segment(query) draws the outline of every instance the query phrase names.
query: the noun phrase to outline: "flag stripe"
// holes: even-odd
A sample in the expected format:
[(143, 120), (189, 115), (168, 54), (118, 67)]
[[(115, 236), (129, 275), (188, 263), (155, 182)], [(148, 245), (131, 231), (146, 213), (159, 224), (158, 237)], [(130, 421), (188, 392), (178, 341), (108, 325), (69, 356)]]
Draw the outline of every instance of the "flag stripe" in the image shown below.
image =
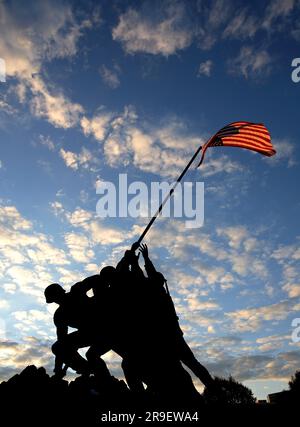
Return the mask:
[[(252, 144), (243, 143), (243, 144), (236, 142), (230, 142), (223, 145), (225, 146), (229, 146), (236, 147), (245, 148), (262, 153), (272, 153), (275, 154), (275, 150), (273, 149), (269, 149), (258, 147), (257, 147)], [(269, 154), (271, 155), (273, 154)]]
[(255, 129), (265, 133), (268, 135), (269, 135), (269, 133), (265, 126), (262, 124), (256, 124), (248, 122), (235, 122), (237, 123), (233, 123), (222, 128), (219, 132), (227, 128), (237, 127), (238, 128), (243, 129), (251, 127), (253, 129)]
[(229, 144), (234, 143), (242, 145), (244, 144), (252, 146), (255, 148), (257, 148), (259, 150), (268, 150), (272, 149), (270, 147), (266, 147), (262, 145), (258, 144), (255, 144), (251, 142), (244, 140), (240, 141), (240, 140), (236, 138), (236, 139), (229, 138), (225, 141), (223, 141), (223, 146), (225, 146)]
[(253, 137), (251, 139), (237, 136), (236, 137), (228, 136), (227, 137), (223, 137), (222, 140), (224, 144), (225, 146), (225, 144), (228, 139), (233, 140), (241, 141), (241, 142), (245, 141), (249, 143), (250, 142), (256, 145), (263, 147), (272, 148), (272, 146), (271, 144), (267, 144), (259, 138)]
[(244, 129), (239, 132), (239, 135), (249, 135), (249, 136), (253, 135), (254, 137), (258, 137), (265, 141), (266, 142), (270, 144), (270, 139), (268, 135), (260, 132), (259, 133), (254, 131)]
[(271, 145), (269, 138), (266, 137), (260, 134), (258, 134), (254, 132), (249, 131), (247, 132), (241, 132), (235, 135), (232, 134), (232, 132), (220, 133), (220, 135), (218, 132), (218, 137), (223, 138), (225, 138), (229, 136), (235, 138), (239, 137), (242, 138), (249, 140), (253, 139), (261, 142), (264, 144)]
[(233, 133), (233, 129), (235, 129), (240, 133), (245, 133), (250, 132), (261, 135), (265, 136), (269, 141), (270, 137), (270, 136), (267, 130), (254, 128), (254, 126), (239, 126), (241, 127), (235, 126), (229, 126), (231, 127), (226, 127), (221, 130), (217, 133), (218, 135), (224, 133), (229, 132)]

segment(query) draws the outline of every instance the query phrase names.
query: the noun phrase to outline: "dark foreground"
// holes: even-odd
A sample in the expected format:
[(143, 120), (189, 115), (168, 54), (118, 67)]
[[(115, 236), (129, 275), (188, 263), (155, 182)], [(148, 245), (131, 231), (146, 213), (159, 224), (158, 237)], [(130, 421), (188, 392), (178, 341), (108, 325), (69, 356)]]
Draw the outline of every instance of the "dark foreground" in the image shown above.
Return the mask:
[(286, 425), (290, 420), (294, 419), (293, 425), (298, 425), (298, 416), (297, 405), (292, 404), (278, 405), (263, 405), (255, 404), (246, 406), (240, 405), (226, 405), (221, 403), (207, 404), (204, 399), (200, 397), (198, 402), (189, 402), (159, 401), (149, 393), (137, 395), (129, 391), (125, 383), (115, 379), (109, 387), (102, 388), (97, 385), (92, 376), (88, 379), (80, 377), (69, 383), (67, 381), (48, 376), (44, 368), (37, 368), (33, 366), (29, 366), (19, 374), (14, 376), (9, 380), (0, 384), (1, 419), (6, 421), (0, 425), (14, 426), (37, 425), (69, 426), (78, 425), (86, 426), (105, 425), (127, 426), (132, 425), (176, 425), (180, 424), (191, 425), (204, 425), (208, 426), (221, 425), (227, 426), (260, 425), (272, 426), (277, 425)]

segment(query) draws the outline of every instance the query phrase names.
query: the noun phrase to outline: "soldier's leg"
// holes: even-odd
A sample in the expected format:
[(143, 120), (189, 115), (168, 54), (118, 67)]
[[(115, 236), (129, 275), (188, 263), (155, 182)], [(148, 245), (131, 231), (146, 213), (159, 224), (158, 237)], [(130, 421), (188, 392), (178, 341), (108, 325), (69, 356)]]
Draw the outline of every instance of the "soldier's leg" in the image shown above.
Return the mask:
[(67, 335), (64, 340), (59, 340), (52, 346), (52, 350), (56, 357), (63, 361), (67, 365), (80, 374), (88, 374), (90, 370), (87, 360), (82, 357), (77, 350), (80, 348), (88, 346), (90, 343), (86, 336), (84, 336), (78, 331), (72, 333)]
[(100, 357), (112, 349), (109, 344), (101, 343), (96, 344), (92, 344), (88, 351), (86, 352), (86, 356), (90, 369), (97, 377), (103, 381), (108, 381), (111, 379), (111, 375), (104, 360)]
[(130, 390), (139, 393), (145, 391), (143, 383), (140, 362), (141, 357), (139, 352), (137, 348), (129, 348), (132, 347), (125, 342), (127, 341), (120, 337), (116, 338), (113, 342), (112, 350), (122, 357), (122, 364), (121, 364), (125, 378), (127, 384)]
[(192, 351), (186, 342), (183, 337), (180, 337), (178, 344), (179, 348), (179, 353), (180, 359), (200, 380), (206, 387), (211, 387), (214, 383), (213, 379), (206, 368), (197, 360)]
[(61, 353), (62, 353), (60, 343), (61, 342), (57, 341), (52, 345), (52, 353), (56, 356), (55, 359), (55, 365), (54, 372), (57, 371), (59, 371), (62, 367), (64, 363), (64, 360)]
[(176, 362), (174, 359), (165, 370), (169, 371), (166, 377), (167, 381), (168, 393), (174, 403), (184, 404), (185, 402), (189, 404), (194, 404), (200, 401), (201, 397), (195, 387), (190, 374), (184, 369), (180, 361)]
[(128, 386), (131, 391), (139, 393), (144, 391), (144, 388), (143, 383), (139, 374), (138, 370), (136, 369), (137, 365), (130, 357), (125, 357), (122, 361), (122, 367), (126, 381)]

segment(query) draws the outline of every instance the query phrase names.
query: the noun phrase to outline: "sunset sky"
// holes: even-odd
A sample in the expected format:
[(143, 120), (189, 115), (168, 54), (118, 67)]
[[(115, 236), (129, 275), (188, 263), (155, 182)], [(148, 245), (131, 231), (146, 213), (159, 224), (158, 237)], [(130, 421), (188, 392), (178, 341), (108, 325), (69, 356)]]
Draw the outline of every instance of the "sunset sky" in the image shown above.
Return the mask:
[[(278, 154), (270, 159), (243, 149), (218, 147), (208, 150), (203, 166), (197, 171), (193, 165), (185, 180), (205, 182), (205, 220), (202, 228), (187, 229), (183, 218), (158, 219), (145, 241), (155, 265), (167, 278), (185, 336), (198, 358), (214, 375), (233, 376), (250, 387), (260, 399), (287, 386), (288, 379), (300, 366), (300, 347), (291, 340), (293, 318), (300, 318), (299, 178), (299, 107), (300, 85), (291, 81), (292, 60), (300, 56), (300, 3), (294, 0), (252, 1), (221, 0), (75, 1), (0, 1), (0, 57), (6, 62), (6, 81), (0, 83), (0, 380), (6, 379), (29, 364), (44, 365), (51, 373), (53, 362), (50, 347), (56, 336), (52, 318), (55, 307), (45, 305), (43, 293), (48, 283), (59, 282), (67, 289), (74, 283), (98, 272), (102, 266), (116, 263), (139, 236), (148, 218), (100, 218), (96, 216), (96, 184), (105, 181), (118, 182), (119, 173), (127, 173), (129, 182), (174, 181), (198, 146), (224, 125), (239, 120), (265, 123)], [(121, 375), (120, 359), (109, 353), (106, 358), (114, 375)]]

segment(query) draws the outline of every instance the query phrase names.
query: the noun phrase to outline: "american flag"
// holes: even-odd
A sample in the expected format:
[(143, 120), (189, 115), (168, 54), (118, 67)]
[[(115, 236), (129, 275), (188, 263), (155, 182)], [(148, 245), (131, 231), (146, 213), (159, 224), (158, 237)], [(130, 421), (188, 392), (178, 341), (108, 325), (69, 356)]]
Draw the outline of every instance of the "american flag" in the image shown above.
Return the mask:
[(204, 159), (205, 153), (208, 147), (217, 146), (227, 146), (238, 147), (247, 149), (258, 152), (269, 157), (277, 153), (276, 152), (272, 145), (270, 135), (266, 127), (260, 123), (254, 123), (242, 121), (234, 122), (224, 127), (220, 130), (203, 145), (202, 150), (202, 156), (198, 166), (199, 167), (202, 163)]

